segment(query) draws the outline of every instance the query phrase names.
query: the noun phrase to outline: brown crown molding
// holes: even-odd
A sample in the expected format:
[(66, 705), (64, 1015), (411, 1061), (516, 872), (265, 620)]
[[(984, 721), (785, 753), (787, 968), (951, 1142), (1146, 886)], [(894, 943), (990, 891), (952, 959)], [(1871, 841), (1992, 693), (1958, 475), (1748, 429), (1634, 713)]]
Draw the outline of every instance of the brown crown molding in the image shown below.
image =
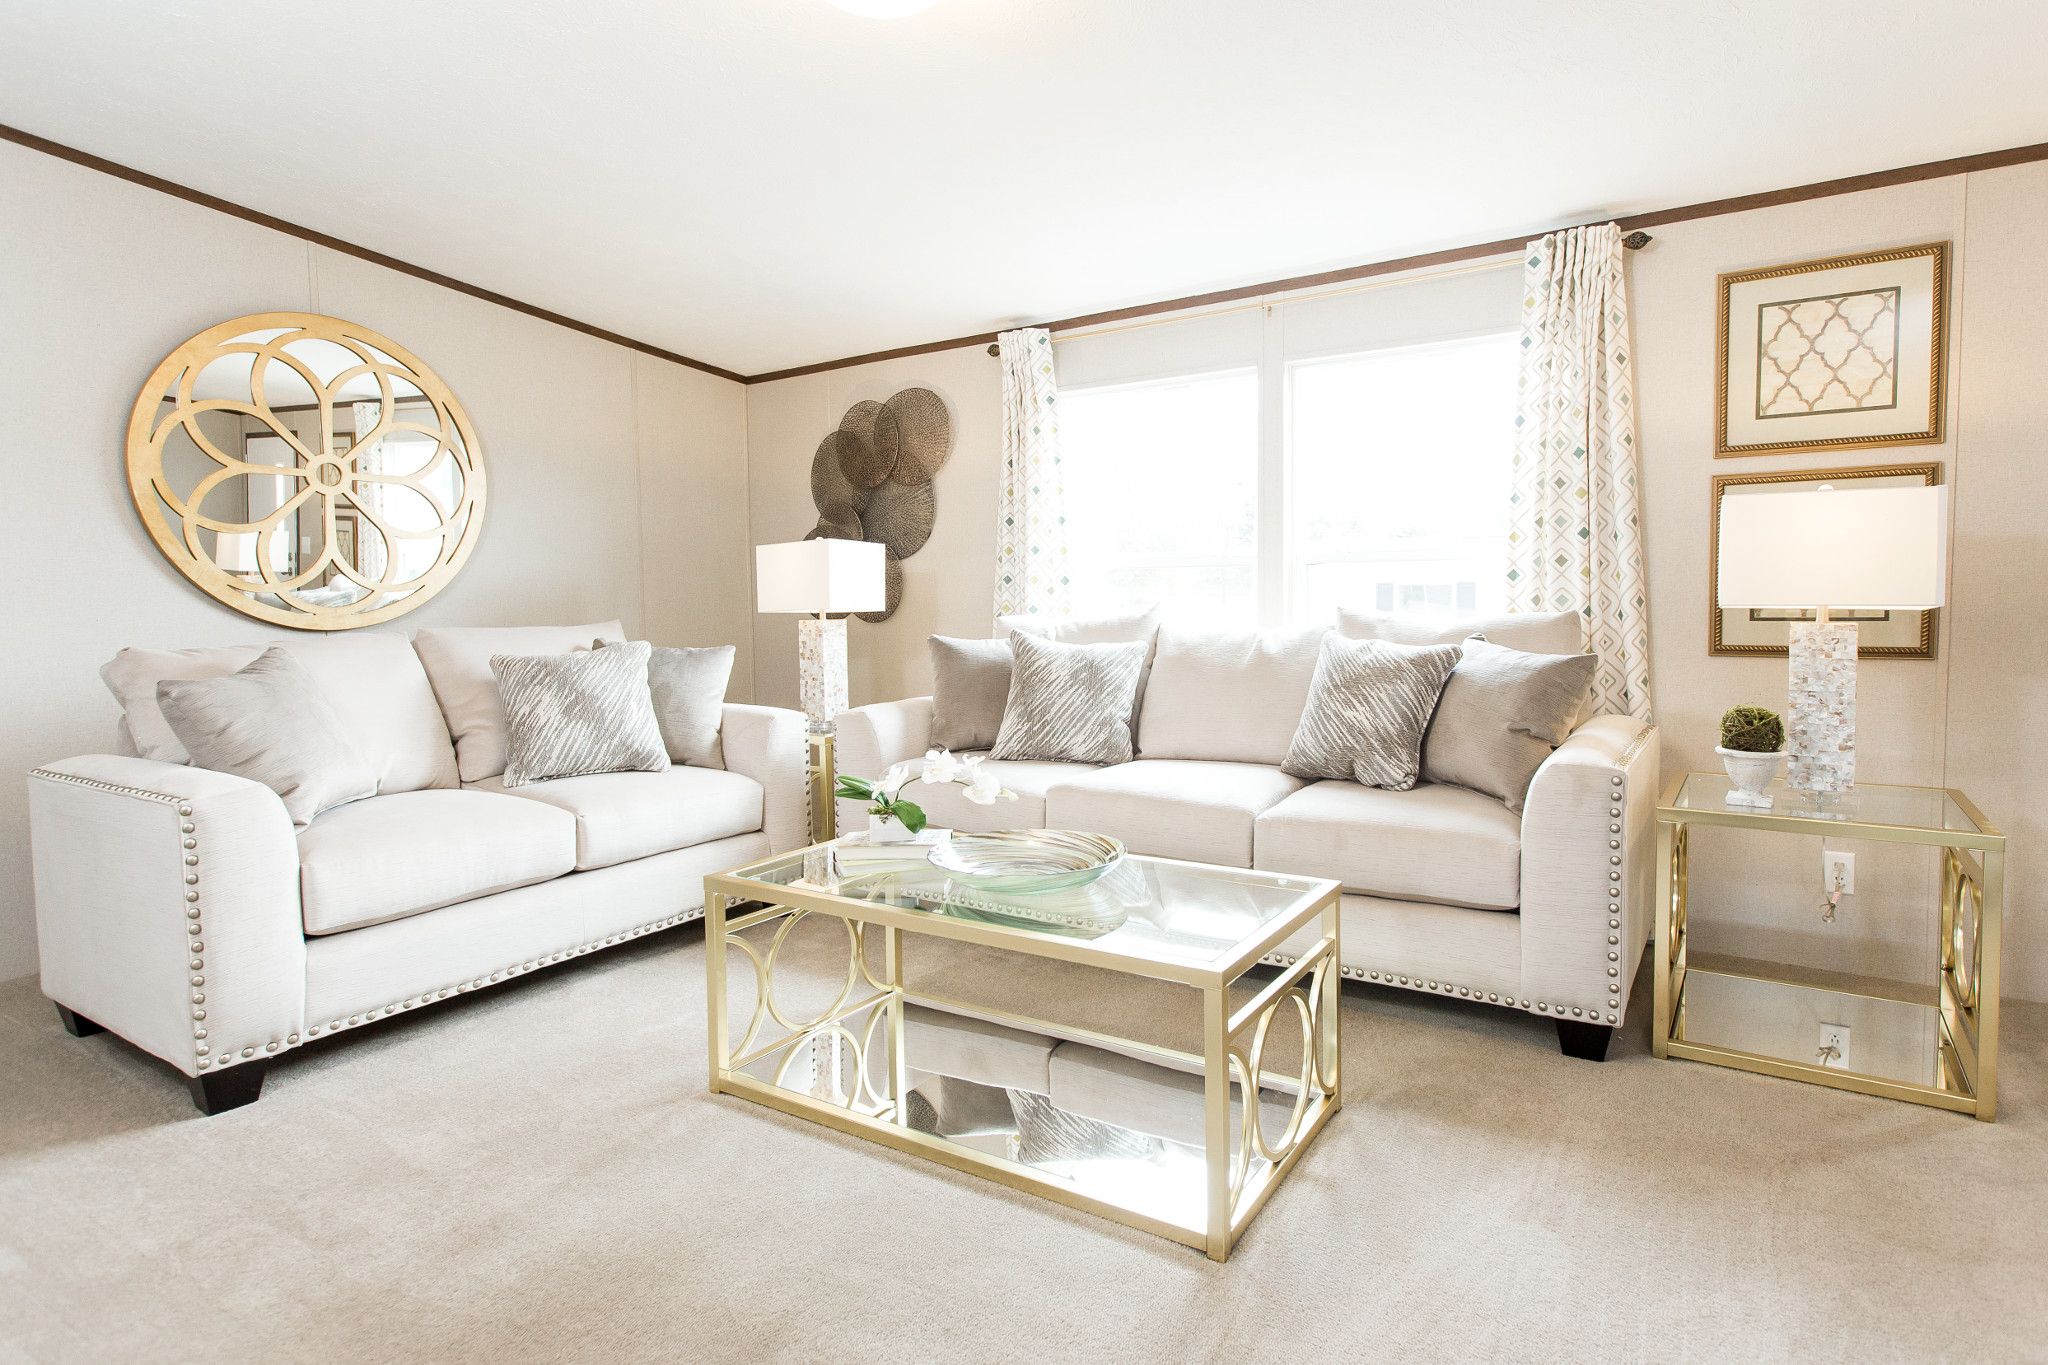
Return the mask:
[(268, 214), (6, 125), (0, 125), (0, 139), (284, 234), (637, 352), (737, 382), (746, 383), (748, 377), (581, 321), (457, 279)]
[[(2030, 145), (1637, 214), (1612, 220), (1625, 232), (1997, 168), (2048, 160), (2048, 142)], [(1272, 294), (1335, 285), (1380, 275), (1442, 266), (1520, 250), (1526, 243), (1555, 226), (1499, 240), (1264, 282), (1035, 324), (1055, 332), (1240, 301)], [(991, 332), (876, 352), (749, 376), (749, 384), (796, 377), (858, 365), (995, 342), (997, 333)]]
[[(754, 384), (994, 342), (998, 333), (988, 332), (862, 354), (746, 376), (506, 296), (16, 128), (0, 124), (0, 141), (10, 142), (623, 347), (736, 382)], [(2040, 143), (1614, 218), (1625, 232), (1997, 168), (2048, 160), (2048, 143)], [(1034, 324), (1057, 332), (1457, 263), (1515, 251), (1553, 226), (1502, 239)]]

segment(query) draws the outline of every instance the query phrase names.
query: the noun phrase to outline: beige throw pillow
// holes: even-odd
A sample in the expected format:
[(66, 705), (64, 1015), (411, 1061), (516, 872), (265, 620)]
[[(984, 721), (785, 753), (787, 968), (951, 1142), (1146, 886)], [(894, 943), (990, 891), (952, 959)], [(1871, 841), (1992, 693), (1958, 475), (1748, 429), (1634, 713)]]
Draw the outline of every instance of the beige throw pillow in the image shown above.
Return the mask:
[(623, 640), (625, 636), (619, 621), (564, 627), (494, 627), (424, 628), (413, 635), (412, 644), (424, 668), (453, 740), (462, 783), (476, 782), (503, 772), (507, 761), (507, 736), (505, 716), (491, 662), (493, 655), (536, 656), (588, 648), (591, 639)]
[(991, 749), (1000, 733), (1012, 676), (1012, 648), (1008, 638), (981, 640), (934, 636), (927, 640), (934, 676), (930, 744), (956, 752)]
[(1422, 776), (1427, 782), (1457, 785), (1502, 799), (1512, 811), (1520, 812), (1535, 772), (1572, 731), (1598, 667), (1598, 656), (1589, 654), (1548, 655), (1505, 648), (1477, 636), (1464, 642), (1462, 656), (1446, 684), (1424, 742)]
[(277, 793), (296, 826), (306, 827), (323, 811), (377, 794), (377, 772), (353, 743), (335, 711), (305, 668), (283, 649), (272, 646), (236, 672), (217, 677), (162, 680), (156, 686), (156, 700), (166, 724), (196, 766), (260, 782)]

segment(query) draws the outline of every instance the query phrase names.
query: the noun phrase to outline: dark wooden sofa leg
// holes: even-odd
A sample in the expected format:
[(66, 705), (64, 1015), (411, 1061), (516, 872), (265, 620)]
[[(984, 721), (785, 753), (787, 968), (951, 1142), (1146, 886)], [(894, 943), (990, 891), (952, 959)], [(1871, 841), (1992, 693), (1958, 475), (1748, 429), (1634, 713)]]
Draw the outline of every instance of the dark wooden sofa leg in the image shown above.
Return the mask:
[(1598, 1062), (1605, 1061), (1615, 1028), (1609, 1026), (1597, 1025), (1577, 1020), (1556, 1019), (1556, 1025), (1560, 1048), (1565, 1056)]
[(64, 1028), (71, 1036), (81, 1038), (90, 1036), (104, 1031), (104, 1026), (58, 1003), (55, 1007)]
[(187, 1078), (194, 1105), (203, 1113), (211, 1116), (252, 1103), (259, 1097), (268, 1064), (268, 1059), (256, 1059), (235, 1066)]

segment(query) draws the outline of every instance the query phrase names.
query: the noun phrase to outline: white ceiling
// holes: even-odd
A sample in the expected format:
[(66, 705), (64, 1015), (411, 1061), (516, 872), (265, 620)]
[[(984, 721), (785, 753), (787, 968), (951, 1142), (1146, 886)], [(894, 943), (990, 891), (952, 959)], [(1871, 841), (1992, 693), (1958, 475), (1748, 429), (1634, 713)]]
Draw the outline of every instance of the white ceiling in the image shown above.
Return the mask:
[(2039, 54), (2048, 49), (2048, 6), (2029, 0), (1942, 5), (1922, 0), (1558, 0), (1467, 0), (1431, 5), (1348, 0), (944, 0), (909, 20), (858, 19), (821, 0), (355, 0), (347, 6), (231, 0), (98, 3), (0, 0), (0, 121), (635, 338), (746, 374), (1584, 221), (2048, 140)]

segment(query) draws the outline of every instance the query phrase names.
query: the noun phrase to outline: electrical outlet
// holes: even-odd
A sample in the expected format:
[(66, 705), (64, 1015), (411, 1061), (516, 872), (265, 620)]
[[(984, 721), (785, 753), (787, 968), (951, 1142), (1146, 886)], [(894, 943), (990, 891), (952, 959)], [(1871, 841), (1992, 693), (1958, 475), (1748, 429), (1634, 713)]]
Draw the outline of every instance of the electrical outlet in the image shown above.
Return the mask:
[(1822, 849), (1824, 890), (1841, 892), (1846, 895), (1855, 893), (1855, 854), (1848, 852)]
[(1822, 1022), (1819, 1027), (1818, 1054), (1820, 1066), (1832, 1069), (1849, 1069), (1851, 1026)]

